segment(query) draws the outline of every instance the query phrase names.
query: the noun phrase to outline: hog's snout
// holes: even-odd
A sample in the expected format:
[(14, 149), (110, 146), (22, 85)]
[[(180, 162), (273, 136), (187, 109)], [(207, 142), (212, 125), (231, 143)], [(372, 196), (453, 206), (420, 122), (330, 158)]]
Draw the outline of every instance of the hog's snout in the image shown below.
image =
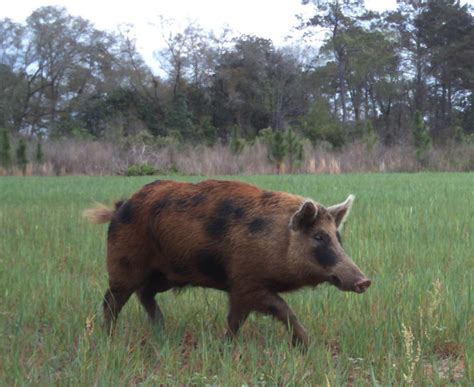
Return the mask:
[(366, 278), (354, 284), (354, 291), (358, 293), (363, 293), (369, 288), (371, 284), (371, 280)]
[(348, 256), (343, 256), (343, 259), (332, 269), (328, 279), (328, 281), (339, 289), (345, 291), (350, 291), (358, 293), (363, 293), (370, 287), (372, 282), (358, 267)]

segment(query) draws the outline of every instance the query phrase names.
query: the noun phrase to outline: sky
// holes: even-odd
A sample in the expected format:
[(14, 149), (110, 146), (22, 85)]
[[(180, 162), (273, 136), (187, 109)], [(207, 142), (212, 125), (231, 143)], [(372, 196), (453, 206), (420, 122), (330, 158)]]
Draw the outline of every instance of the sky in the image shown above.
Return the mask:
[[(286, 37), (297, 24), (296, 14), (311, 15), (312, 5), (302, 6), (300, 0), (144, 0), (27, 0), (4, 0), (0, 10), (0, 18), (8, 17), (18, 22), (23, 22), (37, 8), (49, 5), (56, 5), (65, 7), (70, 15), (82, 17), (91, 21), (100, 30), (116, 30), (119, 24), (134, 24), (133, 32), (137, 40), (137, 45), (146, 62), (153, 62), (153, 52), (162, 45), (159, 18), (160, 14), (168, 19), (174, 19), (178, 28), (184, 26), (191, 21), (195, 21), (206, 30), (214, 30), (217, 34), (226, 25), (234, 31), (270, 39), (277, 45), (283, 45)], [(396, 8), (396, 0), (366, 0), (365, 4), (368, 9), (379, 11)], [(474, 4), (474, 0), (466, 2)]]

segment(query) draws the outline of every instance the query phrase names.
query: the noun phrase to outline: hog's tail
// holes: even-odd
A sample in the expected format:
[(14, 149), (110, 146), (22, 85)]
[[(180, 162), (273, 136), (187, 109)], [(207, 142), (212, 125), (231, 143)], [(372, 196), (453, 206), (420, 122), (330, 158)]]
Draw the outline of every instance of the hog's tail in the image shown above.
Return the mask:
[(83, 211), (83, 216), (90, 222), (94, 224), (101, 224), (110, 222), (112, 219), (116, 210), (118, 210), (123, 203), (123, 201), (119, 201), (115, 203), (114, 207), (116, 208), (112, 209), (104, 205), (99, 203), (93, 208), (87, 209)]

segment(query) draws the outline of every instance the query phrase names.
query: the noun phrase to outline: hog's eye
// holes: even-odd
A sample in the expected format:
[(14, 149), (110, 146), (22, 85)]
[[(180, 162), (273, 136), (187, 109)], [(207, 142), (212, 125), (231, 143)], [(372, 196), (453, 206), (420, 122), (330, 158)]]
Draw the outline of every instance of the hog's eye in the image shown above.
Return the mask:
[(313, 237), (313, 239), (319, 242), (323, 242), (324, 240), (323, 236), (321, 235), (323, 234), (314, 234)]

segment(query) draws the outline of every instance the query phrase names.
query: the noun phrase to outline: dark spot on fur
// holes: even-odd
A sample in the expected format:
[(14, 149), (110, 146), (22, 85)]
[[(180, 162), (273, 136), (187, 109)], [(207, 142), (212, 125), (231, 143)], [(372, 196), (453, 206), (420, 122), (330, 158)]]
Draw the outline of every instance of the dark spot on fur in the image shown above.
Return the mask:
[(245, 209), (242, 207), (236, 207), (234, 211), (234, 219), (236, 220), (240, 220), (244, 218), (245, 216)]
[(164, 210), (169, 207), (171, 203), (171, 199), (170, 194), (167, 194), (160, 200), (155, 203), (153, 207), (153, 212), (155, 216), (155, 217), (159, 215)]
[(339, 231), (336, 231), (336, 236), (338, 241), (341, 245), (342, 247), (342, 239), (340, 234)]
[(119, 209), (117, 215), (119, 223), (120, 222), (126, 224), (131, 224), (133, 221), (133, 205), (131, 201), (129, 200), (124, 203)]
[(336, 253), (334, 251), (329, 245), (325, 243), (320, 243), (314, 250), (314, 255), (317, 261), (324, 267), (330, 267), (335, 265), (338, 261), (338, 257)]
[(108, 231), (108, 239), (111, 239), (115, 234), (116, 233), (118, 224), (116, 220), (114, 219), (113, 218), (109, 224)]
[(234, 215), (235, 205), (233, 199), (225, 199), (218, 204), (218, 205), (214, 216), (210, 218), (206, 225), (206, 230), (209, 235), (214, 238), (224, 238), (228, 231), (230, 224), (231, 219)]
[(211, 250), (202, 250), (197, 253), (195, 259), (197, 266), (198, 270), (205, 276), (212, 279), (215, 283), (225, 287), (227, 280), (227, 274), (223, 265), (223, 261), (222, 256), (218, 253)]
[(215, 217), (217, 218), (211, 218), (207, 224), (206, 226), (206, 230), (209, 235), (214, 238), (222, 238), (227, 234), (229, 227), (229, 222), (227, 218)]
[(248, 229), (250, 233), (254, 234), (262, 231), (266, 228), (268, 224), (268, 220), (258, 217), (254, 219), (248, 224)]
[(225, 199), (218, 205), (217, 209), (216, 214), (218, 217), (222, 217), (222, 218), (231, 216), (235, 208), (235, 204), (233, 200), (231, 199)]

